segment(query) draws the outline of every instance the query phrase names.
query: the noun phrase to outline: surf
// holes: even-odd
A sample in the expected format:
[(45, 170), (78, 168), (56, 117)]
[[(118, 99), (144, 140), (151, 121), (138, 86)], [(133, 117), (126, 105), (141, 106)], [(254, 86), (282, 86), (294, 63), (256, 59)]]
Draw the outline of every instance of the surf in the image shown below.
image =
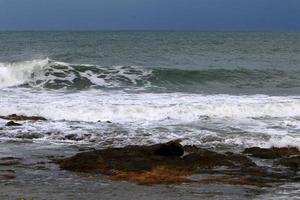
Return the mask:
[(51, 89), (61, 89), (84, 90), (93, 88), (104, 89), (126, 89), (131, 88), (147, 90), (159, 89), (170, 92), (175, 91), (182, 91), (195, 92), (222, 87), (229, 88), (233, 88), (237, 90), (245, 89), (278, 88), (278, 89), (295, 88), (300, 87), (300, 82), (298, 79), (300, 71), (293, 71), (273, 69), (247, 69), (237, 68), (233, 69), (219, 68), (201, 69), (193, 70), (169, 68), (157, 68), (155, 67), (147, 68), (136, 66), (105, 66), (85, 64), (75, 64), (57, 61), (48, 59), (35, 60), (11, 63), (0, 63), (0, 88), (15, 87), (25, 87)]

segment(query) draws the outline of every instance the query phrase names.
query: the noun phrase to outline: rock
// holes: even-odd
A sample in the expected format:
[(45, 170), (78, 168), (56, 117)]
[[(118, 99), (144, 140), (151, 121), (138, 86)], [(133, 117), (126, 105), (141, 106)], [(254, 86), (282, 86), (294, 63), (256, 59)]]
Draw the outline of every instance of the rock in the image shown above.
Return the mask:
[(266, 187), (270, 186), (264, 183), (258, 182), (254, 180), (247, 178), (240, 177), (228, 176), (223, 176), (221, 177), (212, 177), (203, 179), (200, 181), (199, 182), (203, 184), (222, 184), (239, 185), (245, 185), (254, 186), (262, 187)]
[[(123, 180), (145, 185), (160, 184), (169, 184), (190, 183), (195, 181), (187, 177), (188, 176), (199, 173), (218, 173), (218, 167), (226, 167), (226, 173), (230, 173), (241, 176), (256, 176), (260, 177), (265, 171), (259, 169), (259, 167), (244, 155), (231, 153), (232, 154), (225, 154), (219, 153), (205, 149), (190, 146), (184, 147), (180, 144), (180, 141), (171, 141), (171, 142), (149, 146), (129, 146), (122, 148), (111, 148), (79, 153), (72, 157), (68, 158), (55, 160), (56, 163), (59, 164), (61, 169), (79, 172), (92, 173), (100, 173), (108, 176), (113, 180)], [(184, 150), (191, 151), (184, 154)], [(240, 183), (236, 180), (235, 184)]]
[(243, 151), (244, 154), (248, 154), (254, 157), (256, 157), (266, 159), (272, 159), (279, 158), (296, 155), (300, 155), (300, 151), (297, 148), (293, 147), (284, 147), (280, 148), (274, 147), (267, 149), (269, 148), (251, 147), (253, 148), (248, 148)]
[(224, 166), (228, 168), (241, 168), (252, 167), (256, 167), (256, 164), (248, 158), (242, 155), (236, 154), (228, 155), (214, 152), (206, 150), (202, 150), (202, 152), (191, 153), (183, 157), (183, 160), (187, 163), (194, 163), (195, 167), (202, 169), (212, 169), (218, 167)]
[(0, 160), (21, 160), (21, 158), (11, 157), (1, 157)]
[(8, 157), (2, 157), (4, 158), (0, 158), (0, 166), (7, 166), (16, 165), (20, 164), (20, 160), (22, 160), (20, 158)]
[(69, 134), (65, 136), (65, 139), (69, 140), (73, 140), (76, 141), (80, 140), (77, 135), (78, 134)]
[(11, 179), (15, 179), (16, 177), (14, 174), (10, 173), (4, 173), (6, 174), (3, 174), (0, 176), (4, 179), (8, 179), (7, 180)]
[(14, 121), (10, 121), (8, 122), (7, 122), (5, 126), (22, 126), (22, 124), (16, 123)]
[(284, 158), (280, 159), (279, 161), (275, 162), (275, 165), (280, 165), (288, 167), (293, 170), (298, 171), (300, 167), (300, 156), (294, 156), (296, 157)]
[(19, 133), (15, 136), (16, 138), (25, 139), (36, 139), (44, 137), (44, 135), (40, 133), (36, 133), (33, 132), (29, 133)]
[(117, 172), (112, 176), (112, 180), (121, 180), (119, 181), (125, 180), (141, 185), (165, 184), (172, 184), (191, 183), (195, 181), (191, 180), (191, 179), (184, 177), (192, 174), (188, 171), (184, 171), (170, 168), (162, 167), (157, 167), (148, 171), (128, 172), (120, 171), (122, 172)]
[(184, 154), (184, 150), (182, 145), (180, 144), (180, 140), (175, 140), (177, 141), (172, 141), (165, 144), (163, 144), (159, 145), (157, 149), (154, 152), (155, 155), (166, 156), (182, 156)]
[(21, 115), (11, 114), (13, 115), (4, 116), (0, 116), (1, 119), (16, 121), (24, 121), (28, 120), (35, 121), (42, 120), (40, 121), (45, 121), (46, 119), (42, 117), (36, 116), (27, 116)]

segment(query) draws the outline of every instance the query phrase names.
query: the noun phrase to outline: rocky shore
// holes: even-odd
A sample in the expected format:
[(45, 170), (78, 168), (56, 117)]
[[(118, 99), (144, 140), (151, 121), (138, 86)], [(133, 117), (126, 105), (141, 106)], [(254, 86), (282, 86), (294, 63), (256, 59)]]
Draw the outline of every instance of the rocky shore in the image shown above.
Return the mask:
[[(73, 157), (61, 159), (54, 161), (59, 165), (61, 169), (87, 173), (98, 173), (103, 174), (113, 180), (126, 181), (144, 185), (163, 184), (199, 183), (214, 184), (251, 185), (262, 187), (271, 186), (272, 183), (277, 183), (291, 181), (300, 181), (300, 177), (298, 173), (300, 164), (300, 153), (298, 149), (294, 148), (275, 148), (265, 149), (257, 147), (247, 149), (242, 153), (237, 153), (229, 152), (221, 153), (193, 146), (182, 146), (179, 141), (171, 141), (171, 142), (149, 146), (129, 146), (122, 148), (112, 148), (79, 153)], [(262, 166), (255, 164), (260, 162), (254, 162), (263, 157), (265, 159), (271, 159), (272, 165), (266, 166)]]
[[(192, 183), (213, 184), (247, 185), (261, 187), (270, 187), (275, 183), (297, 182), (300, 181), (299, 169), (300, 165), (300, 152), (296, 147), (270, 148), (264, 148), (256, 147), (248, 148), (239, 153), (235, 152), (218, 152), (210, 149), (193, 146), (182, 146), (180, 140), (176, 140), (165, 143), (148, 146), (143, 145), (139, 146), (128, 146), (121, 148), (110, 148), (98, 150), (93, 150), (81, 152), (71, 157), (65, 158), (49, 158), (50, 162), (57, 164), (61, 170), (65, 170), (83, 173), (97, 174), (101, 174), (111, 180), (118, 181), (127, 181), (142, 185), (171, 184), (188, 184)], [(25, 116), (11, 115), (9, 116), (0, 116), (1, 119), (10, 120), (6, 126), (21, 126), (21, 124), (13, 122), (27, 120), (34, 121), (47, 119), (36, 116)], [(0, 158), (0, 167), (20, 166), (22, 158), (6, 157)], [(13, 170), (0, 174), (0, 180), (7, 180), (17, 178)]]

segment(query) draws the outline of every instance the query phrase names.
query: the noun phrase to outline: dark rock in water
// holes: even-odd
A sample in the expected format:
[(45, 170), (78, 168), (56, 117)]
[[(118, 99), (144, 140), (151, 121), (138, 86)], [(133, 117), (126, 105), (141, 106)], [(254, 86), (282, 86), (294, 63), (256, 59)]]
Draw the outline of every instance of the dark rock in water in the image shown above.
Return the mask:
[(45, 121), (46, 119), (42, 117), (36, 116), (27, 116), (21, 115), (11, 114), (13, 115), (4, 116), (0, 116), (1, 119), (9, 120), (18, 121), (25, 121), (27, 120), (36, 121), (40, 120)]
[(22, 126), (22, 124), (16, 123), (14, 121), (10, 121), (8, 122), (7, 122), (5, 126)]
[(16, 165), (20, 164), (20, 160), (22, 160), (20, 158), (10, 157), (4, 157), (0, 158), (0, 166), (9, 166)]
[(256, 164), (248, 158), (242, 155), (238, 154), (236, 154), (228, 155), (215, 152), (206, 150), (201, 151), (195, 153), (191, 153), (183, 157), (186, 163), (196, 163), (196, 167), (199, 167), (203, 169), (212, 169), (218, 167), (224, 166), (228, 168), (237, 168), (256, 167)]
[(65, 138), (68, 140), (72, 140), (77, 141), (78, 140), (78, 136), (75, 134), (68, 134), (70, 135), (66, 135)]
[[(113, 180), (124, 180), (140, 184), (148, 185), (157, 184), (175, 184), (195, 182), (195, 180), (191, 180), (188, 176), (199, 173), (218, 173), (218, 169), (223, 174), (230, 174), (236, 177), (234, 180), (229, 180), (225, 183), (242, 184), (250, 184), (259, 186), (266, 183), (263, 177), (268, 177), (266, 170), (260, 168), (245, 155), (231, 153), (225, 154), (212, 151), (206, 149), (189, 146), (184, 147), (177, 141), (171, 141), (171, 142), (149, 146), (129, 146), (122, 148), (111, 148), (79, 153), (72, 157), (63, 159), (59, 159), (54, 162), (60, 165), (60, 169), (89, 173), (100, 173), (108, 176)], [(242, 177), (251, 176), (255, 177), (252, 182)]]
[(21, 160), (21, 158), (11, 157), (1, 157), (0, 160)]
[(78, 141), (85, 140), (83, 139), (91, 136), (88, 134), (84, 134), (84, 136), (82, 136), (75, 134), (69, 134), (65, 136), (65, 139), (69, 140)]
[(157, 149), (154, 152), (155, 155), (166, 156), (182, 156), (184, 154), (184, 150), (182, 145), (180, 144), (180, 140), (176, 140), (178, 141), (172, 141), (164, 144), (158, 145)]
[(300, 167), (300, 156), (296, 156), (294, 157), (286, 158), (282, 158), (282, 159), (274, 163), (277, 165), (282, 165), (288, 167), (293, 170), (299, 171)]
[(36, 133), (32, 132), (34, 133), (19, 133), (17, 136), (16, 134), (16, 138), (25, 139), (36, 139), (44, 137), (44, 135), (40, 133)]
[(250, 156), (266, 159), (272, 159), (285, 157), (295, 155), (300, 155), (300, 152), (297, 148), (293, 147), (286, 147), (278, 148), (274, 147), (267, 149), (268, 148), (253, 147), (251, 148), (244, 149), (246, 150), (242, 153), (252, 155)]
[(4, 179), (8, 179), (7, 180), (11, 179), (15, 179), (16, 177), (14, 174), (10, 173), (6, 173), (1, 175), (0, 176), (1, 177)]

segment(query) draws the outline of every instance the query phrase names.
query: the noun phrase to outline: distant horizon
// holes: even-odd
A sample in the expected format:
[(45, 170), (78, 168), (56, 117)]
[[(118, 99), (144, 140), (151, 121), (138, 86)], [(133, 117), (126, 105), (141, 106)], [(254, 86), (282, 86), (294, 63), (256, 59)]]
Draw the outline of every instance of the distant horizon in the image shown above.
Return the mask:
[(0, 30), (0, 32), (205, 32), (218, 32), (231, 33), (229, 32), (236, 33), (300, 33), (300, 30), (183, 30), (177, 29), (179, 30), (165, 29), (88, 29), (84, 30), (78, 29), (57, 29), (59, 30), (51, 29), (36, 29), (31, 30), (30, 29), (26, 30)]

